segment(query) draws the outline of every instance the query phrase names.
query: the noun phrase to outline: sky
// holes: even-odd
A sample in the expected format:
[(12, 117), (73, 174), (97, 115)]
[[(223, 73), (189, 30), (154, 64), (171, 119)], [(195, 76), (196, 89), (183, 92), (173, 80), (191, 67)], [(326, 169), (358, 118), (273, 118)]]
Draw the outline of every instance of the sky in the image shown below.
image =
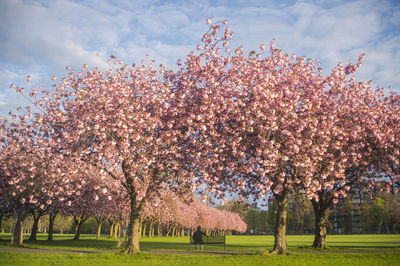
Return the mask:
[[(158, 63), (175, 69), (178, 58), (183, 60), (190, 51), (194, 51), (202, 36), (209, 26), (205, 23), (208, 17), (213, 23), (227, 18), (230, 29), (234, 32), (233, 46), (243, 45), (246, 51), (257, 49), (262, 43), (268, 47), (272, 38), (276, 38), (276, 47), (289, 54), (295, 53), (299, 56), (318, 58), (327, 74), (338, 62), (355, 63), (360, 54), (365, 53), (365, 60), (356, 77), (360, 80), (371, 80), (380, 87), (392, 86), (393, 91), (400, 93), (400, 1), (378, 0), (323, 0), (315, 1), (273, 0), (269, 1), (255, 0), (166, 1), (158, 0), (88, 0), (84, 1), (62, 0), (37, 1), (23, 0), (0, 0), (0, 115), (5, 115), (16, 107), (29, 105), (26, 99), (16, 93), (9, 85), (14, 84), (26, 88), (42, 86), (46, 88), (51, 86), (53, 76), (60, 78), (67, 74), (64, 66), (68, 65), (77, 70), (87, 63), (91, 67), (103, 67), (108, 57), (113, 54), (127, 63), (138, 63), (148, 55)], [(25, 79), (28, 74), (33, 78), (31, 84), (27, 84)]]

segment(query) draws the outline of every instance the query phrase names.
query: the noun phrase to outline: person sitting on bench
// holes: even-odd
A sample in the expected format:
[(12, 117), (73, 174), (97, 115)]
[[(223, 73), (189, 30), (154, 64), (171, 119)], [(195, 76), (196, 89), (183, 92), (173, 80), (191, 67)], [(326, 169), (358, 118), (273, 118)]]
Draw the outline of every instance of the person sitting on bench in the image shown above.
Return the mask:
[(196, 231), (194, 232), (193, 237), (195, 248), (197, 252), (198, 250), (198, 245), (200, 245), (200, 249), (202, 252), (203, 248), (203, 242), (202, 235), (206, 236), (206, 234), (205, 233), (201, 231), (201, 226), (198, 226)]

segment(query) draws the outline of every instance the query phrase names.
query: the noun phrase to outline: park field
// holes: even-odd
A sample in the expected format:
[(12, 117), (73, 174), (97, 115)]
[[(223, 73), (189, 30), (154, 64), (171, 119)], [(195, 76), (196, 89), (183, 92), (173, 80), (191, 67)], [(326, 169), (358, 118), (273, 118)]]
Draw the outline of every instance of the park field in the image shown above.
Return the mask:
[[(141, 265), (271, 265), (400, 265), (400, 235), (331, 235), (327, 236), (328, 249), (321, 251), (310, 248), (314, 236), (308, 235), (287, 235), (288, 248), (291, 255), (270, 255), (264, 252), (271, 249), (273, 245), (273, 236), (227, 236), (226, 252), (233, 252), (245, 251), (248, 255), (223, 255), (224, 246), (220, 245), (205, 245), (203, 254), (193, 254), (194, 248), (189, 243), (188, 237), (157, 237), (149, 238), (144, 236), (141, 240), (141, 254), (133, 256), (119, 254), (119, 250), (115, 247), (116, 241), (105, 238), (98, 240), (92, 235), (82, 235), (81, 240), (77, 241), (71, 240), (73, 235), (55, 235), (55, 241), (46, 241), (46, 235), (38, 234), (38, 241), (24, 241), (24, 247), (30, 249), (34, 252), (38, 249), (54, 249), (54, 253), (38, 253), (4, 252), (1, 248), (8, 248), (10, 234), (0, 234), (0, 264), (5, 265), (126, 265), (130, 264)], [(186, 251), (188, 254), (165, 254), (166, 251), (171, 253), (175, 251)], [(59, 253), (55, 250), (69, 250), (71, 253)], [(219, 250), (222, 255), (210, 254)], [(160, 250), (165, 252), (161, 254), (154, 254)]]

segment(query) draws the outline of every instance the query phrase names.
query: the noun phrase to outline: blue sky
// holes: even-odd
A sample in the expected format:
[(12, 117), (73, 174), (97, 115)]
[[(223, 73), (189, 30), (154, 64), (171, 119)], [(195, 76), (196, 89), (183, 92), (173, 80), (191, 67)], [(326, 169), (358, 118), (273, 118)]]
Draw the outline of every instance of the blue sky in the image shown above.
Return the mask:
[[(258, 48), (260, 44), (268, 45), (271, 39), (275, 37), (277, 47), (285, 52), (319, 59), (326, 72), (340, 61), (344, 63), (355, 62), (361, 53), (366, 53), (365, 62), (356, 77), (361, 80), (373, 80), (374, 84), (386, 87), (391, 85), (396, 92), (400, 94), (400, 5), (397, 1), (373, 0), (347, 1), (334, 0), (326, 1), (258, 1), (254, 0), (236, 1), (174, 1), (116, 0), (112, 1), (92, 0), (82, 1), (60, 0), (38, 1), (0, 0), (0, 116), (18, 107), (30, 104), (8, 86), (13, 83), (26, 88), (51, 85), (51, 76), (64, 77), (66, 64), (78, 69), (85, 63), (92, 67), (105, 65), (108, 55), (115, 55), (129, 63), (138, 62), (147, 54), (158, 62), (174, 68), (178, 59), (183, 59), (199, 42), (203, 33), (209, 28), (204, 22), (209, 16), (213, 22), (227, 18), (230, 27), (235, 33), (233, 45), (237, 46), (242, 45), (249, 50)], [(28, 74), (32, 76), (32, 86), (26, 83), (25, 78)], [(100, 57), (96, 56), (97, 51), (101, 53)]]

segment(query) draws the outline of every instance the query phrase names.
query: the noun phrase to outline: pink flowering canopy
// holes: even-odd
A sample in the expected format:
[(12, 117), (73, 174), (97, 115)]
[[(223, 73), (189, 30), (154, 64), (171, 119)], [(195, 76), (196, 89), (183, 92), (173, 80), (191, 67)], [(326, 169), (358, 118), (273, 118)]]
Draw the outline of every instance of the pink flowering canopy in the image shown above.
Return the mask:
[[(109, 215), (122, 217), (129, 208), (132, 228), (140, 217), (191, 227), (199, 224), (206, 228), (246, 230), (239, 216), (206, 207), (195, 198), (190, 203), (182, 197), (188, 189), (202, 191), (203, 201), (210, 192), (223, 199), (229, 191), (254, 200), (264, 199), (269, 191), (281, 198), (282, 206), (288, 193), (301, 188), (313, 202), (336, 202), (338, 198), (345, 197), (352, 187), (361, 185), (389, 189), (390, 183), (399, 181), (400, 146), (400, 98), (395, 93), (385, 98), (382, 88), (374, 89), (371, 82), (358, 82), (353, 75), (361, 65), (365, 55), (359, 56), (357, 64), (338, 64), (329, 75), (323, 76), (319, 61), (287, 54), (276, 48), (273, 39), (267, 52), (264, 44), (245, 55), (243, 47), (232, 48), (230, 44), (233, 34), (225, 21), (213, 24), (208, 18), (209, 31), (204, 34), (196, 52), (191, 52), (184, 61), (178, 61), (179, 70), (175, 72), (162, 66), (157, 68), (154, 61), (142, 61), (139, 66), (126, 64), (114, 56), (109, 59), (110, 68), (104, 71), (84, 65), (78, 72), (67, 68), (69, 74), (50, 90), (31, 88), (28, 99), (41, 111), (35, 114), (28, 106), (24, 115), (11, 115), (11, 122), (1, 119), (1, 191), (10, 202), (34, 205), (40, 208), (59, 206), (73, 212), (81, 212), (86, 205), (93, 215)], [(25, 93), (23, 88), (12, 85), (19, 93)], [(30, 83), (31, 77), (25, 79)]]
[[(202, 177), (197, 180), (200, 187), (204, 182), (209, 185), (208, 192), (217, 192), (223, 197), (222, 191), (240, 192), (245, 198), (251, 195), (261, 199), (271, 190), (275, 195), (301, 187), (310, 199), (319, 199), (318, 190), (337, 190), (335, 197), (346, 194), (354, 180), (348, 183), (349, 171), (356, 168), (362, 168), (364, 175), (356, 175), (358, 183), (366, 181), (364, 174), (371, 171), (371, 152), (365, 139), (367, 133), (366, 124), (380, 120), (378, 111), (382, 96), (380, 89), (375, 92), (371, 87), (371, 83), (357, 82), (352, 75), (362, 63), (364, 56), (360, 56), (357, 64), (350, 64), (345, 67), (340, 63), (329, 76), (323, 76), (318, 61), (286, 54), (275, 47), (274, 40), (271, 41), (270, 53), (265, 52), (265, 45), (260, 46), (260, 52), (252, 51), (245, 57), (242, 46), (231, 51), (229, 43), (232, 33), (229, 28), (223, 25), (212, 24), (209, 32), (204, 34), (201, 45), (197, 47), (199, 52), (190, 54), (173, 80), (177, 85), (177, 98), (183, 123), (187, 129), (185, 136), (195, 175)], [(366, 180), (371, 184), (375, 182), (372, 176)]]

